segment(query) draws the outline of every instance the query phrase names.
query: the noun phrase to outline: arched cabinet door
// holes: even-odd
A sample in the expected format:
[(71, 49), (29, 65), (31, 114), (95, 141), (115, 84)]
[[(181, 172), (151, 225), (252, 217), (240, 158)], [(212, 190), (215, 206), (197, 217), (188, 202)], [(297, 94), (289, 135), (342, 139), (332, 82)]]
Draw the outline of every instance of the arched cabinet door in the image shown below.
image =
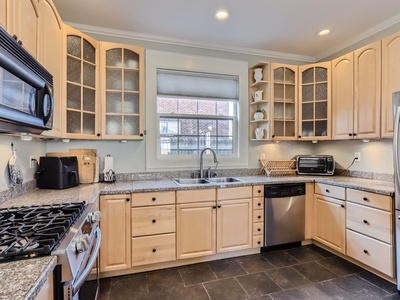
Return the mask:
[(102, 139), (131, 140), (143, 140), (143, 101), (144, 79), (144, 48), (136, 46), (111, 43), (105, 42), (100, 42), (100, 70), (102, 109), (101, 123), (102, 125)]

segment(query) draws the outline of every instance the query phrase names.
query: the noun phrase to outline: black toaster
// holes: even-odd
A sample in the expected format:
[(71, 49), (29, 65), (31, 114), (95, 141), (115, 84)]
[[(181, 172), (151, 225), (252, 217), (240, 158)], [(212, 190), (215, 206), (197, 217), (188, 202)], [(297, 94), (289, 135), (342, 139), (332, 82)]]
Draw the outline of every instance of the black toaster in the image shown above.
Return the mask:
[(57, 157), (59, 156), (45, 156), (40, 158), (39, 169), (35, 177), (37, 180), (37, 187), (43, 189), (63, 189), (73, 187), (79, 185), (78, 162), (77, 157), (75, 156)]

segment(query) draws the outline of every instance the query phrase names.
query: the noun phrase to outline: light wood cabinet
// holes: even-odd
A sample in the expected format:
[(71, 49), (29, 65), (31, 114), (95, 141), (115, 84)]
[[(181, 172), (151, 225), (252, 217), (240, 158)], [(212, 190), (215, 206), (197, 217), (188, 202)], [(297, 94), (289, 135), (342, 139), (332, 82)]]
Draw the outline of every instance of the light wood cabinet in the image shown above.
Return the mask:
[(4, 0), (0, 0), (0, 26), (6, 30), (7, 30), (7, 14), (8, 2), (10, 1)]
[(393, 118), (392, 95), (393, 92), (400, 91), (400, 81), (398, 80), (400, 77), (400, 31), (383, 39), (382, 40), (382, 89), (381, 131), (381, 137), (388, 138), (393, 137)]
[(100, 197), (100, 206), (101, 216), (100, 227), (102, 234), (102, 238), (100, 252), (100, 272), (114, 271), (127, 269), (131, 267), (131, 231), (130, 210), (131, 208), (130, 195), (124, 195), (104, 195)]
[(298, 66), (273, 63), (271, 65), (271, 122), (271, 138), (275, 140), (298, 140), (298, 88), (297, 84), (298, 80)]
[(65, 137), (75, 139), (96, 139), (100, 136), (99, 125), (99, 115), (100, 105), (98, 97), (98, 42), (94, 39), (71, 27), (65, 26), (66, 49), (65, 64), (66, 62), (64, 82), (65, 83), (64, 102), (64, 119)]
[[(269, 139), (270, 135), (270, 116), (271, 110), (270, 105), (270, 93), (269, 70), (269, 62), (260, 62), (249, 69), (249, 101), (250, 107), (249, 111), (250, 129), (249, 136), (251, 141), (261, 141)], [(255, 130), (258, 128), (264, 132), (262, 138), (257, 139), (256, 137)], [(262, 111), (262, 118), (256, 119), (254, 114), (258, 111)], [(261, 74), (260, 77), (257, 77), (256, 73)], [(256, 98), (256, 94), (261, 95)]]
[(40, 38), (38, 54), (38, 60), (53, 76), (53, 96), (54, 100), (53, 119), (53, 129), (49, 131), (44, 131), (41, 135), (52, 137), (62, 137), (62, 87), (63, 83), (62, 79), (63, 43), (63, 23), (52, 1), (50, 0), (40, 0), (40, 18), (39, 20)]
[(102, 139), (128, 139), (132, 140), (143, 139), (143, 104), (144, 82), (144, 48), (136, 46), (119, 44), (104, 42), (100, 42), (100, 67), (102, 110)]
[(252, 192), (253, 206), (253, 242), (252, 247), (257, 248), (262, 247), (264, 243), (264, 221), (263, 217), (264, 215), (264, 185), (253, 186)]
[(304, 140), (326, 140), (331, 138), (331, 62), (323, 62), (315, 64), (299, 66), (299, 139)]
[(314, 212), (314, 229), (313, 238), (331, 248), (341, 253), (345, 254), (345, 245), (346, 239), (345, 235), (346, 225), (345, 220), (346, 216), (345, 201), (317, 194), (315, 194), (313, 206)]
[(38, 54), (39, 28), (39, 0), (9, 0), (7, 6), (7, 31), (12, 35), (16, 35), (18, 40), (21, 41), (23, 46), (33, 57), (38, 58)]
[(176, 260), (176, 245), (175, 240), (176, 224), (175, 195), (175, 191), (168, 191), (166, 192), (134, 193), (130, 195), (132, 200), (131, 219), (132, 249), (132, 267)]
[(380, 137), (380, 123), (381, 83), (381, 41), (378, 41), (354, 51), (354, 107), (354, 128), (353, 137), (365, 139)]

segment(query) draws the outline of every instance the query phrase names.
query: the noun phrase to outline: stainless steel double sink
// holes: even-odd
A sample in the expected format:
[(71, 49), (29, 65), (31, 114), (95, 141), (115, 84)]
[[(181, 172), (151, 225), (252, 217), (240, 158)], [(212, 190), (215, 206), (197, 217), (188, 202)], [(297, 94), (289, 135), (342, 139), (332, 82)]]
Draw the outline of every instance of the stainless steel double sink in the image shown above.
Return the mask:
[(173, 179), (173, 180), (176, 184), (181, 186), (190, 185), (200, 185), (216, 183), (231, 183), (244, 182), (243, 180), (233, 177), (216, 177), (214, 178), (181, 178)]

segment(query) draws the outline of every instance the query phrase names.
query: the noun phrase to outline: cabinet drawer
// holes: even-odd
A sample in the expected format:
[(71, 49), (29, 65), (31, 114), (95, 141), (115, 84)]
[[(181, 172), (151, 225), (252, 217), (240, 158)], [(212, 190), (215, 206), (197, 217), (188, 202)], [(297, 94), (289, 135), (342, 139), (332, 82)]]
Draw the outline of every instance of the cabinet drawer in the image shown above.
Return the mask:
[(216, 197), (216, 190), (214, 189), (203, 189), (201, 190), (179, 190), (175, 193), (177, 193), (177, 203), (190, 203), (208, 201), (215, 201)]
[(255, 248), (262, 247), (263, 245), (263, 236), (261, 235), (256, 235), (258, 236), (253, 236), (253, 246), (252, 244), (253, 248)]
[(251, 198), (252, 196), (252, 187), (250, 186), (246, 186), (244, 187), (223, 188), (218, 188), (217, 191), (217, 200), (242, 199), (243, 198)]
[(264, 209), (264, 198), (262, 197), (254, 197), (253, 200), (253, 209)]
[(258, 186), (253, 186), (253, 197), (264, 197), (264, 185), (256, 185)]
[(159, 192), (133, 193), (131, 194), (132, 202), (132, 207), (146, 206), (153, 205), (158, 205), (175, 204), (175, 191), (169, 191), (167, 192)]
[(385, 210), (391, 212), (393, 211), (393, 204), (392, 197), (387, 195), (384, 195), (373, 193), (357, 190), (351, 189), (347, 189), (347, 200), (353, 202), (369, 206), (376, 208)]
[(347, 255), (377, 270), (391, 277), (395, 276), (394, 275), (394, 250), (393, 246), (355, 232), (347, 229)]
[(345, 188), (321, 183), (315, 183), (315, 193), (318, 194), (331, 197), (345, 200), (346, 193), (345, 192)]
[(255, 222), (257, 223), (253, 223), (253, 236), (258, 235), (263, 235), (264, 233), (264, 223), (262, 222)]
[(258, 222), (264, 222), (264, 210), (260, 209), (255, 209), (257, 210), (253, 210), (253, 223)]
[(176, 259), (175, 242), (175, 234), (168, 234), (158, 235), (143, 237), (132, 238), (132, 267), (136, 266), (169, 261), (172, 261)]
[(392, 244), (393, 242), (392, 238), (393, 234), (392, 222), (393, 214), (385, 211), (372, 208), (369, 207), (348, 202), (347, 205), (347, 226), (348, 228), (361, 233), (377, 239), (387, 243)]
[(166, 206), (145, 207), (133, 208), (132, 207), (131, 211), (132, 236), (141, 236), (154, 234), (167, 233), (175, 232), (175, 205), (168, 205)]

